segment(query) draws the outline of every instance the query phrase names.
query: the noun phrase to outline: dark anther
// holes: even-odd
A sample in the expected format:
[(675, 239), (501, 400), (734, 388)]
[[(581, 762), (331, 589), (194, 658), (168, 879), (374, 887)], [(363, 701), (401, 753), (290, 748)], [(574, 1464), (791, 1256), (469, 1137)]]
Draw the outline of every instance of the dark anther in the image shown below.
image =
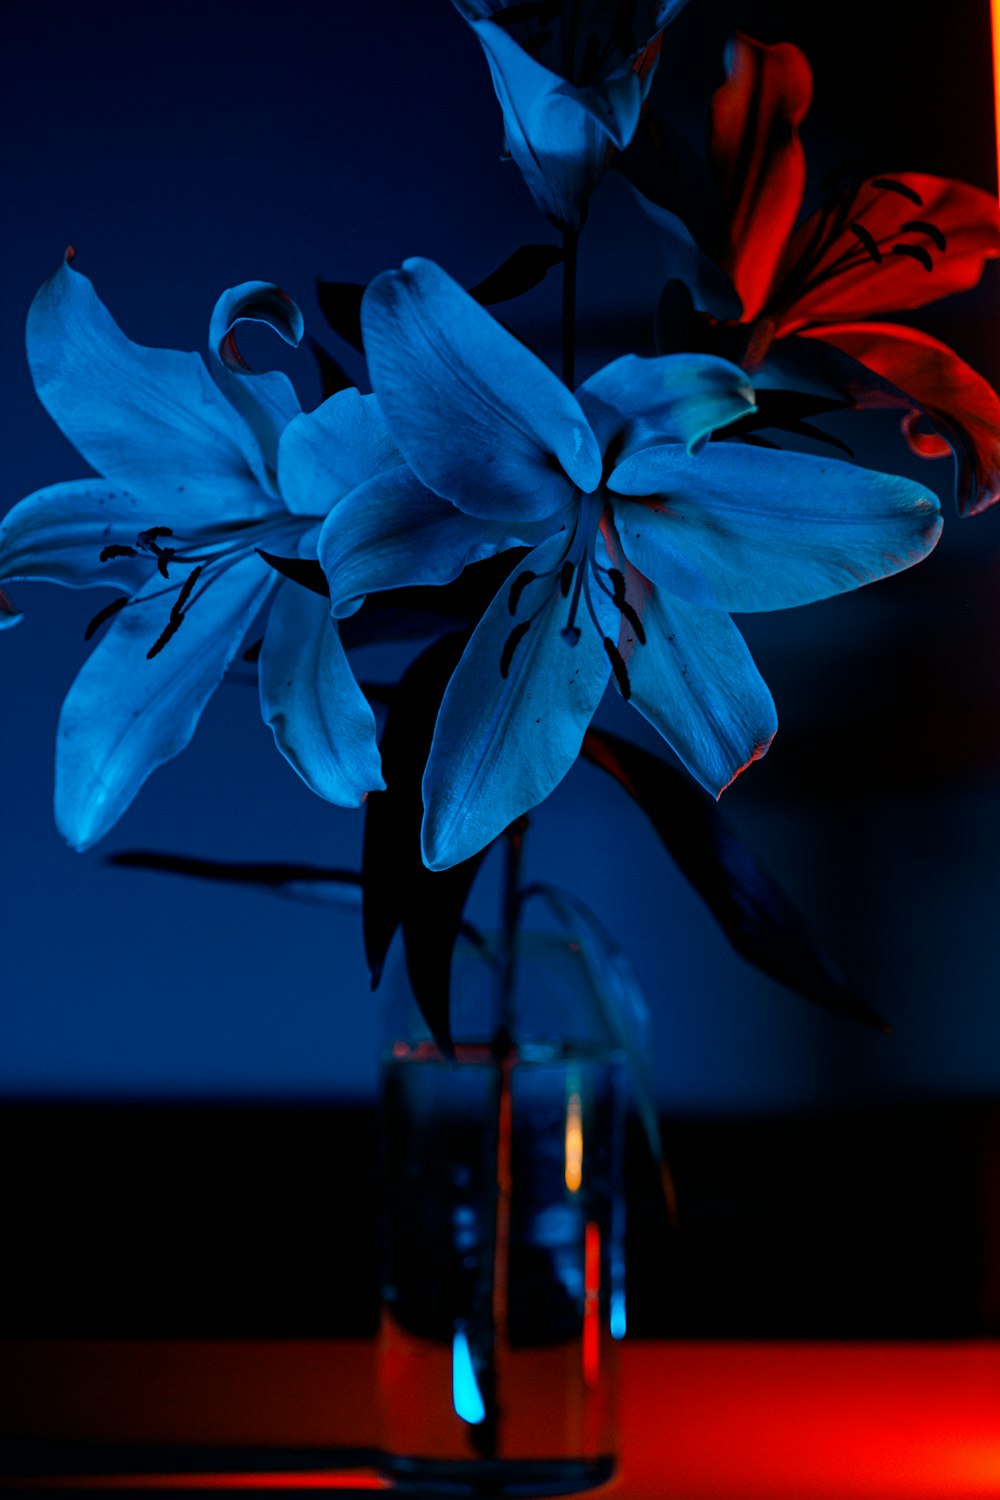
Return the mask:
[(128, 596), (120, 596), (104, 607), (91, 619), (85, 631), (84, 639), (89, 641), (99, 628), (110, 618), (126, 605), (129, 601)]
[(640, 617), (634, 608), (627, 600), (623, 599), (619, 605), (620, 610), (633, 629), (638, 643), (643, 646), (646, 642), (646, 633)]
[(524, 621), (515, 626), (505, 642), (501, 656), (500, 667), (501, 678), (506, 679), (510, 670), (515, 650), (531, 626), (531, 621)]
[(632, 627), (639, 644), (644, 645), (646, 641), (645, 629), (637, 612), (627, 599), (624, 575), (617, 568), (610, 568), (609, 573), (613, 588), (613, 603)]
[(172, 611), (165, 628), (151, 648), (147, 651), (146, 656), (150, 660), (159, 654), (178, 629), (184, 618), (183, 613)]
[(508, 601), (508, 608), (511, 616), (516, 614), (521, 595), (528, 584), (535, 580), (537, 575), (528, 569), (516, 576), (511, 586)]
[(925, 247), (901, 243), (893, 245), (892, 250), (894, 254), (905, 255), (916, 260), (929, 272), (933, 270), (933, 262), (929, 251)]
[(871, 180), (871, 188), (893, 191), (905, 197), (918, 206), (922, 206), (923, 200), (919, 193), (908, 185), (904, 184), (893, 178), (880, 177)]
[(568, 597), (572, 581), (574, 566), (572, 562), (568, 560), (563, 563), (560, 575), (560, 588), (563, 598)]
[(111, 544), (103, 548), (100, 554), (100, 560), (102, 563), (115, 558), (126, 557), (133, 557), (137, 556), (136, 549), (129, 545), (117, 544)]
[(185, 580), (175, 601), (171, 608), (167, 624), (163, 631), (146, 654), (147, 659), (152, 659), (160, 653), (179, 628), (185, 617), (184, 611), (195, 584), (203, 569), (203, 564), (193, 569)]
[(873, 236), (864, 226), (858, 223), (852, 223), (849, 227), (874, 262), (881, 264), (883, 257)]
[(625, 662), (619, 650), (609, 637), (604, 637), (603, 644), (616, 680), (617, 685), (623, 697), (627, 700), (631, 697), (631, 690), (628, 672)]
[(171, 609), (171, 616), (181, 614), (190, 596), (194, 586), (203, 569), (203, 565), (196, 566), (185, 580), (177, 599)]
[(945, 252), (947, 247), (947, 238), (937, 225), (924, 220), (912, 220), (904, 223), (900, 226), (900, 232), (911, 231), (924, 234), (933, 241), (940, 252)]
[(137, 544), (145, 550), (156, 551), (159, 538), (174, 535), (171, 527), (154, 527), (140, 532), (137, 537)]
[(168, 566), (175, 554), (176, 549), (170, 548), (157, 548), (156, 554), (157, 558), (157, 568), (162, 577), (169, 580)]

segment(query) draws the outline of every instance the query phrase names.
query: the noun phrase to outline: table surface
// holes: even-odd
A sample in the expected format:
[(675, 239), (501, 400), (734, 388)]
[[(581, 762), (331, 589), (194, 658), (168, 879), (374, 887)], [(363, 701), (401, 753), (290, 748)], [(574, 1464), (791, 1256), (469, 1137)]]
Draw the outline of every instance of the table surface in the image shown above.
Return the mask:
[[(880, 1344), (685, 1343), (627, 1341), (622, 1350), (621, 1474), (599, 1494), (630, 1500), (971, 1500), (1000, 1496), (1000, 1343)], [(0, 1487), (10, 1491), (303, 1491), (362, 1494), (384, 1489), (365, 1450), (376, 1443), (374, 1345), (363, 1341), (35, 1341), (0, 1343)]]

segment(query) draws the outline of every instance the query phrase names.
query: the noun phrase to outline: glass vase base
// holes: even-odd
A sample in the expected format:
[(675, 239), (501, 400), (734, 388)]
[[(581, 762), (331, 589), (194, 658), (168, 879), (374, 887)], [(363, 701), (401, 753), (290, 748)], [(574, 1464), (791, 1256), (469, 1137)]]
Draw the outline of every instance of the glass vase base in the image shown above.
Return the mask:
[(471, 1500), (502, 1500), (506, 1497), (536, 1497), (575, 1494), (607, 1484), (614, 1477), (616, 1465), (613, 1456), (584, 1459), (498, 1459), (441, 1460), (393, 1456), (383, 1460), (381, 1471), (392, 1480), (394, 1488), (400, 1494), (419, 1497), (445, 1496), (466, 1497)]

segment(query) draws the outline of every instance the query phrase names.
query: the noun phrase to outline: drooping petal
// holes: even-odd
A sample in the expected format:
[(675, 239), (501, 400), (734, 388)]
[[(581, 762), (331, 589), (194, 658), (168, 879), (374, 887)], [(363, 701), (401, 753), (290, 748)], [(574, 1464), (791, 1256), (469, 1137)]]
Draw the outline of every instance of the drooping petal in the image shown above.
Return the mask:
[(284, 291), (273, 283), (252, 280), (225, 291), (216, 302), (210, 321), (209, 342), (212, 375), (223, 394), (245, 419), (257, 438), (270, 475), (274, 475), (277, 469), (279, 440), (284, 429), (301, 411), (299, 400), (289, 378), (281, 371), (253, 372), (242, 356), (235, 335), (235, 328), (242, 322), (261, 322), (271, 328), (291, 347), (298, 347), (304, 332), (304, 322), (300, 309)]
[(373, 382), (395, 442), (421, 481), (470, 515), (514, 521), (541, 519), (561, 509), (571, 499), (574, 486), (588, 493), (601, 481), (601, 453), (577, 401), (557, 377), (431, 261), (407, 260), (402, 270), (383, 273), (369, 285), (362, 308), (365, 345)]
[(200, 355), (178, 351), (144, 348), (128, 340), (98, 298), (89, 280), (64, 263), (36, 295), (27, 318), (27, 353), (37, 393), (50, 414), (87, 461), (106, 478), (129, 489), (156, 518), (156, 523), (180, 528), (225, 518), (253, 519), (276, 509), (276, 502), (264, 492), (265, 471), (253, 433), (216, 388)]
[[(569, 611), (555, 575), (565, 551), (565, 538), (556, 536), (534, 550), (499, 592), (474, 633), (444, 696), (424, 777), (423, 858), (430, 869), (445, 869), (478, 852), (512, 821), (548, 796), (576, 760), (585, 731), (606, 687), (610, 668), (602, 637), (617, 638), (618, 616), (604, 595), (595, 590), (594, 604), (602, 627), (598, 629), (584, 609), (576, 616), (581, 635), (572, 646), (562, 635)], [(535, 582), (518, 583), (526, 571), (536, 575)]]
[(57, 484), (39, 491), (14, 506), (0, 526), (0, 579), (32, 578), (74, 587), (111, 586), (132, 594), (156, 568), (150, 554), (120, 555), (117, 548), (135, 548), (137, 534), (154, 522), (133, 495), (98, 478)]
[(713, 95), (709, 149), (712, 165), (723, 196), (729, 224), (729, 244), (723, 264), (742, 301), (746, 320), (756, 317), (766, 303), (778, 265), (800, 209), (805, 181), (805, 159), (797, 131), (812, 102), (812, 73), (804, 54), (790, 43), (767, 45), (737, 32), (727, 51), (727, 81)]
[(728, 612), (747, 612), (792, 607), (835, 595), (904, 569), (922, 559), (937, 542), (941, 529), (940, 506), (935, 494), (912, 481), (825, 458), (718, 442), (691, 458), (680, 445), (647, 449), (626, 460), (609, 478), (617, 530), (626, 556), (647, 578), (692, 604)]
[(1, 589), (0, 591), (0, 631), (11, 628), (19, 623), (24, 618), (23, 613), (11, 601)]
[[(932, 443), (930, 434), (908, 433), (913, 448), (927, 457), (941, 456), (950, 446), (956, 458), (956, 502), (961, 515), (979, 514), (1000, 498), (1000, 398), (990, 384), (947, 346), (920, 331), (897, 324), (868, 323), (857, 325), (830, 325), (802, 334), (831, 343), (906, 392), (942, 436)], [(900, 405), (875, 388), (861, 392), (861, 404)]]
[(774, 307), (783, 332), (794, 332), (811, 323), (853, 321), (895, 311), (916, 308), (979, 283), (987, 261), (1000, 255), (1000, 207), (993, 195), (963, 182), (919, 173), (902, 173), (868, 180), (831, 214), (829, 207), (818, 210), (803, 223), (791, 241), (779, 272)]
[(359, 806), (369, 791), (383, 791), (374, 715), (355, 680), (325, 599), (293, 583), (282, 583), (271, 606), (259, 660), (261, 710), (266, 723), (270, 724), (279, 750), (313, 791), (332, 803), (347, 807)]
[(642, 637), (623, 615), (617, 641), (625, 669), (629, 702), (657, 729), (692, 775), (716, 797), (745, 769), (765, 753), (778, 727), (773, 700), (738, 629), (726, 613), (690, 604), (652, 584), (637, 571), (617, 548), (613, 534), (609, 536), (609, 552), (625, 577), (625, 596), (642, 625)]
[(539, 210), (558, 227), (580, 229), (589, 199), (603, 174), (612, 145), (627, 146), (637, 122), (644, 92), (638, 76), (633, 70), (604, 85), (580, 91), (525, 52), (503, 28), (489, 19), (470, 22), (486, 54), (496, 94), (502, 108), (507, 145)]
[(330, 514), (320, 534), (317, 553), (330, 587), (330, 605), (335, 616), (342, 618), (358, 610), (366, 594), (417, 584), (444, 584), (458, 577), (466, 566), (516, 546), (535, 543), (538, 528), (528, 523), (514, 529), (507, 525), (468, 516), (426, 488), (407, 467), (401, 467), (376, 477), (344, 498)]
[(304, 515), (325, 516), (341, 498), (377, 474), (402, 463), (402, 459), (392, 439), (376, 398), (351, 388), (333, 394), (315, 410), (298, 415), (284, 430), (279, 446), (278, 472), (281, 494), (291, 512)]
[(619, 462), (644, 447), (669, 441), (683, 443), (691, 453), (698, 450), (712, 432), (755, 410), (753, 392), (743, 369), (713, 356), (677, 354), (650, 358), (627, 355), (602, 368), (579, 388), (576, 395), (603, 452), (613, 451)]
[(80, 671), (63, 705), (57, 737), (55, 813), (58, 827), (72, 847), (83, 850), (99, 840), (117, 822), (153, 770), (179, 753), (189, 743), (204, 708), (239, 648), (245, 633), (277, 582), (275, 573), (254, 555), (234, 563), (198, 596), (195, 591), (179, 629), (151, 660), (147, 655), (166, 627), (177, 593), (164, 593), (164, 580), (156, 574), (133, 604), (122, 610)]

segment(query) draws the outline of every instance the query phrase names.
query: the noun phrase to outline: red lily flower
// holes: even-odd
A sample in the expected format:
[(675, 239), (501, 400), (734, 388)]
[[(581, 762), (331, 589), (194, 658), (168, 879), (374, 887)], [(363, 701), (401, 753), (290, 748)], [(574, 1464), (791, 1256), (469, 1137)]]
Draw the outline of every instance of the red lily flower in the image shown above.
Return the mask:
[[(805, 185), (805, 160), (798, 129), (811, 103), (812, 74), (804, 54), (792, 44), (766, 45), (738, 33), (730, 46), (727, 80), (712, 97), (709, 160), (723, 204), (716, 256), (743, 304), (737, 327), (748, 332), (742, 364), (752, 374), (760, 370), (776, 341), (796, 336), (834, 346), (882, 378), (876, 383), (851, 383), (851, 397), (857, 405), (902, 407), (907, 413), (902, 425), (915, 451), (928, 458), (956, 452), (959, 512), (976, 514), (1000, 498), (1000, 399), (990, 385), (946, 345), (910, 327), (870, 319), (922, 306), (979, 282), (987, 260), (1000, 256), (1000, 209), (990, 194), (962, 182), (915, 172), (874, 177), (834, 194), (796, 228)], [(926, 432), (921, 417), (936, 430)]]

